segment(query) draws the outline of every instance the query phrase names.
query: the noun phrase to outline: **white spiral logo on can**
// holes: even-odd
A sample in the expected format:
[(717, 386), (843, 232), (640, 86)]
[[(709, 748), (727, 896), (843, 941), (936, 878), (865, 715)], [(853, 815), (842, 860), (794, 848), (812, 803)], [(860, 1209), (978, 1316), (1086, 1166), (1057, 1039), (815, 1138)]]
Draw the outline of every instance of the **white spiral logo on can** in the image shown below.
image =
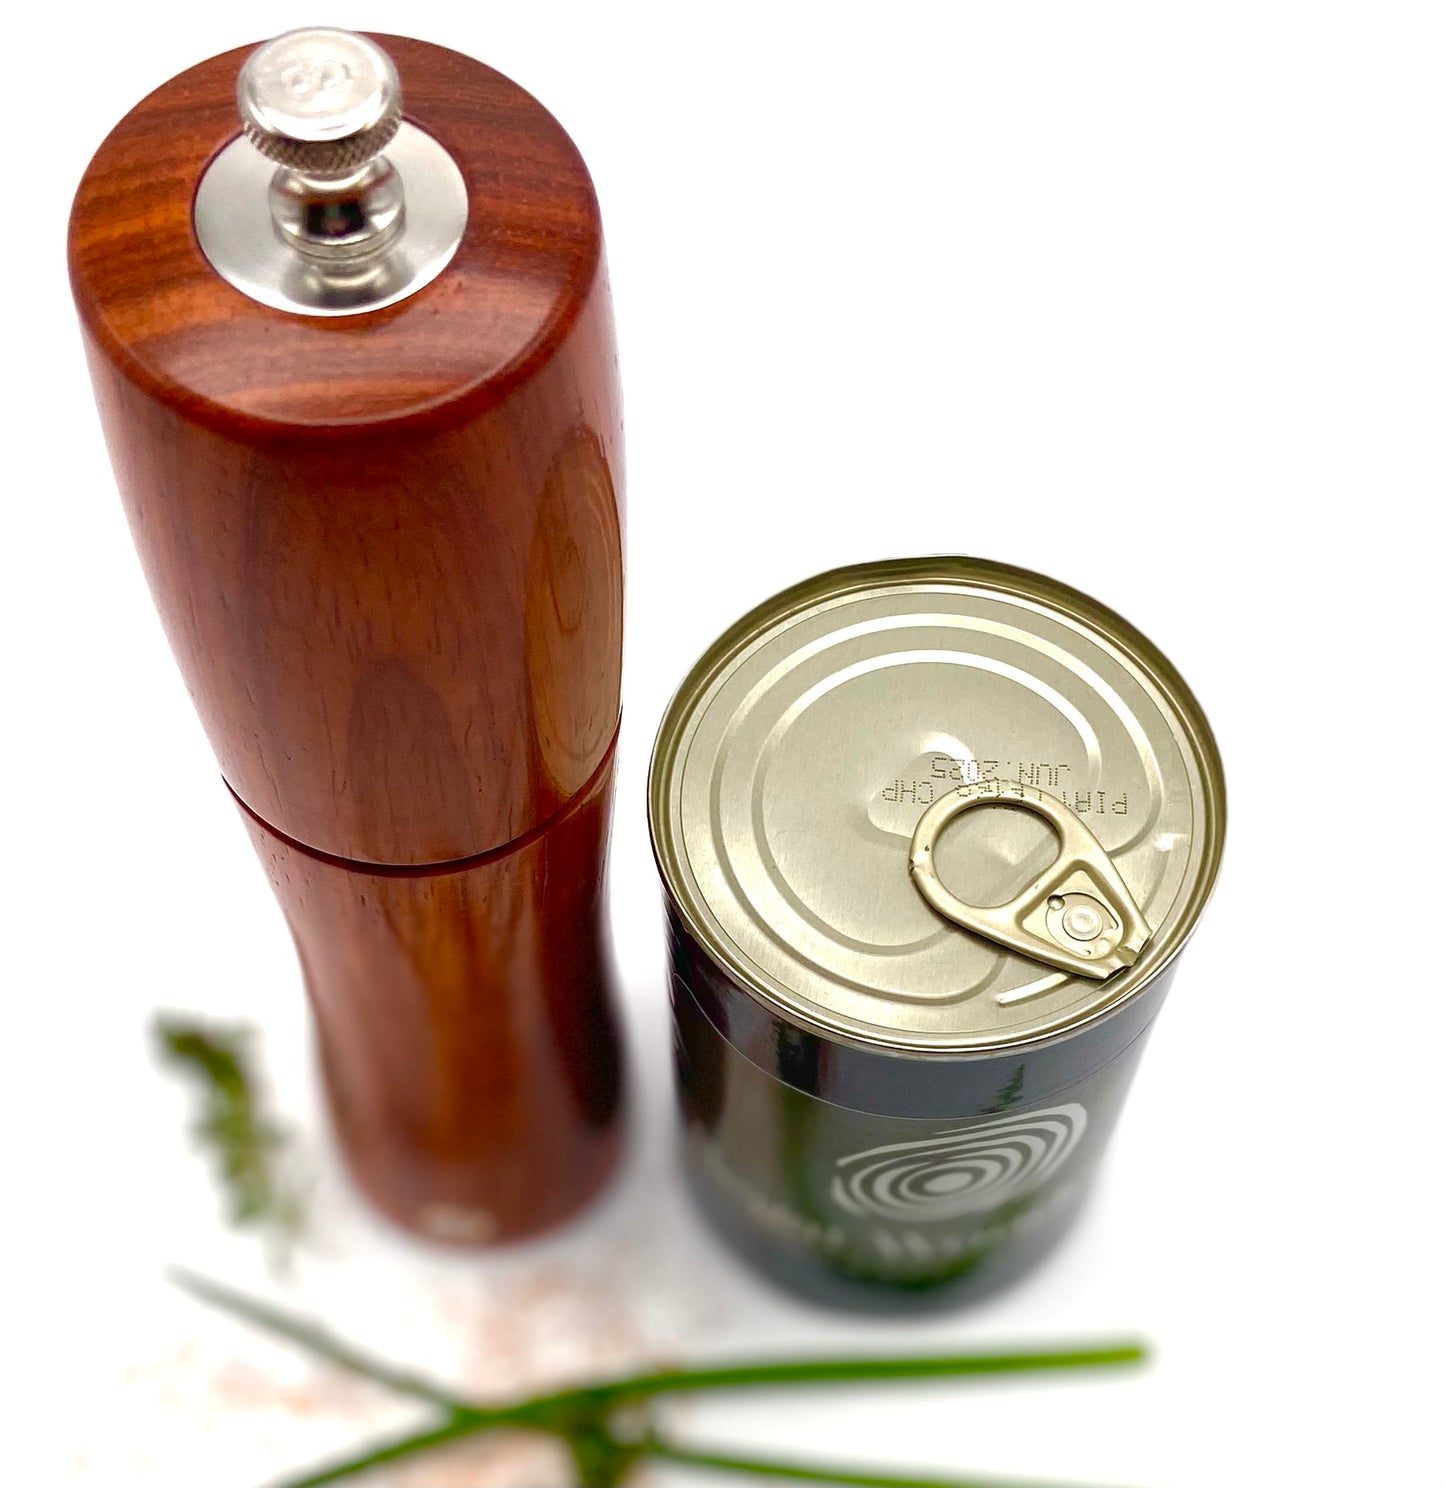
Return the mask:
[(1084, 1133), (1088, 1114), (1080, 1104), (1068, 1104), (953, 1129), (924, 1140), (879, 1146), (837, 1160), (830, 1197), (842, 1210), (859, 1217), (885, 1219), (909, 1223), (945, 1221), (990, 1208), (1039, 1188), (1063, 1164)]

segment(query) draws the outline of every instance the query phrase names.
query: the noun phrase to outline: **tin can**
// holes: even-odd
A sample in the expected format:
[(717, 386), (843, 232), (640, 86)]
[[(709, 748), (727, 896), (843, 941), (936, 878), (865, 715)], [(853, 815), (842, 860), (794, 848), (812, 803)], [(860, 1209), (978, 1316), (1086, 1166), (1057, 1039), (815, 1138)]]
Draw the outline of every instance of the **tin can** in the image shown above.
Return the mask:
[(1213, 889), (1226, 824), (1222, 767), (1206, 718), (1178, 673), (1138, 630), (1087, 596), (1037, 574), (969, 558), (888, 561), (830, 572), (788, 590), (748, 614), (703, 656), (668, 707), (654, 751), (649, 786), (650, 835), (666, 892), (678, 1077), (688, 1177), (704, 1209), (734, 1245), (772, 1276), (818, 1297), (864, 1305), (984, 1290), (1019, 1272), (1054, 1244), (1083, 1199), (1182, 949)]

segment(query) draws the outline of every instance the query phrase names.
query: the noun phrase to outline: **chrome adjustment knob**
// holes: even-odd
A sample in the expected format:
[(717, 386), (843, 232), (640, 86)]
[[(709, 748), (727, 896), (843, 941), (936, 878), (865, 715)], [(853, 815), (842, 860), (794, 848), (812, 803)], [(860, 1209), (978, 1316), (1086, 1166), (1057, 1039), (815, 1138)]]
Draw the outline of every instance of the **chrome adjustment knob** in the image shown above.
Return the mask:
[(244, 135), (261, 154), (278, 164), (269, 192), (273, 221), (283, 240), (301, 252), (332, 260), (360, 260), (382, 251), (402, 229), (405, 207), (400, 177), (382, 153), (396, 135), (401, 122), (401, 83), (391, 59), (369, 39), (346, 31), (312, 27), (286, 33), (260, 47), (243, 65), (236, 88)]
[(349, 32), (327, 28), (309, 28), (290, 31), (261, 46), (245, 61), (237, 81), (237, 101), (246, 138), (267, 158), (307, 174), (322, 176), (353, 172), (381, 153), (394, 137), (401, 122), (401, 83), (391, 59), (369, 39)]
[(381, 308), (416, 292), (440, 273), (460, 243), (468, 215), (467, 189), (457, 165), (435, 139), (403, 120), (399, 71), (384, 50), (366, 36), (331, 28), (304, 28), (285, 33), (255, 49), (239, 70), (236, 93), (243, 137), (219, 154), (199, 183), (194, 221), (200, 245), (216, 270), (236, 288), (267, 305), (302, 314), (349, 315)]

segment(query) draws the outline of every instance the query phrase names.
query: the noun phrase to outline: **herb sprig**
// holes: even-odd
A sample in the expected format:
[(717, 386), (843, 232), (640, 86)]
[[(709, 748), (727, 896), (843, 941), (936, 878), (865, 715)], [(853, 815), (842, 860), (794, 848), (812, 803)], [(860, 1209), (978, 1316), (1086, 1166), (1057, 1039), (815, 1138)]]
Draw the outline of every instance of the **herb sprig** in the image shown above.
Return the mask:
[(161, 1059), (194, 1079), (200, 1089), (200, 1110), (190, 1130), (198, 1145), (212, 1157), (226, 1201), (228, 1223), (233, 1227), (261, 1230), (272, 1267), (283, 1267), (303, 1226), (304, 1207), (302, 1195), (287, 1167), (292, 1143), (290, 1132), (266, 1113), (251, 1066), (252, 1031), (244, 1025), (218, 1025), (175, 1014), (158, 1014), (153, 1022), (153, 1037)]
[(325, 1330), (192, 1272), (174, 1271), (170, 1279), (197, 1299), (298, 1345), (340, 1367), (430, 1405), (441, 1414), (425, 1428), (276, 1484), (272, 1488), (317, 1488), (459, 1440), (501, 1430), (538, 1432), (560, 1440), (571, 1454), (580, 1488), (618, 1488), (640, 1462), (650, 1459), (739, 1474), (788, 1480), (853, 1485), (857, 1488), (1029, 1488), (1018, 1481), (881, 1474), (855, 1468), (773, 1460), (686, 1447), (661, 1434), (648, 1412), (653, 1402), (669, 1393), (989, 1376), (1124, 1365), (1142, 1361), (1146, 1350), (1134, 1341), (1059, 1350), (902, 1358), (821, 1359), (646, 1372), (542, 1395), (513, 1404), (495, 1405), (468, 1399), (411, 1372), (377, 1360)]

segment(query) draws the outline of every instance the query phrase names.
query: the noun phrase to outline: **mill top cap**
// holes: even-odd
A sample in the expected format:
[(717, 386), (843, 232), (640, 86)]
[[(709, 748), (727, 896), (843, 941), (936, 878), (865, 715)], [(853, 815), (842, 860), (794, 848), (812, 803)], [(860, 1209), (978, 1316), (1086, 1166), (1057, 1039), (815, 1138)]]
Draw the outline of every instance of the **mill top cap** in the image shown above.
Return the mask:
[(866, 565), (825, 574), (776, 596), (739, 622), (700, 660), (667, 710), (654, 752), (648, 801), (653, 844), (664, 880), (688, 928), (742, 983), (790, 1020), (844, 1041), (921, 1052), (976, 1053), (1048, 1040), (1109, 1014), (1157, 976), (1190, 934), (1216, 877), (1225, 827), (1223, 771), (1205, 716), (1175, 669), (1136, 629), (1085, 595), (1036, 574), (968, 558), (929, 558)]
[[(315, 853), (392, 868), (431, 865), (488, 855), (559, 818), (603, 765), (617, 724), (622, 608), (620, 404), (600, 211), (585, 163), (559, 123), (530, 93), (481, 62), (411, 38), (332, 36), (321, 60), (292, 53), (294, 39), (212, 56), (170, 79), (125, 114), (98, 148), (77, 188), (67, 241), (71, 286), (125, 501), (159, 607), (225, 778), (245, 806), (272, 829)], [(383, 151), (352, 173), (319, 178), (266, 157), (242, 132), (237, 89), (279, 46), (301, 97), (336, 93), (338, 129), (386, 116), (372, 86), (394, 64), (409, 115)], [(342, 44), (348, 73), (332, 73)]]

